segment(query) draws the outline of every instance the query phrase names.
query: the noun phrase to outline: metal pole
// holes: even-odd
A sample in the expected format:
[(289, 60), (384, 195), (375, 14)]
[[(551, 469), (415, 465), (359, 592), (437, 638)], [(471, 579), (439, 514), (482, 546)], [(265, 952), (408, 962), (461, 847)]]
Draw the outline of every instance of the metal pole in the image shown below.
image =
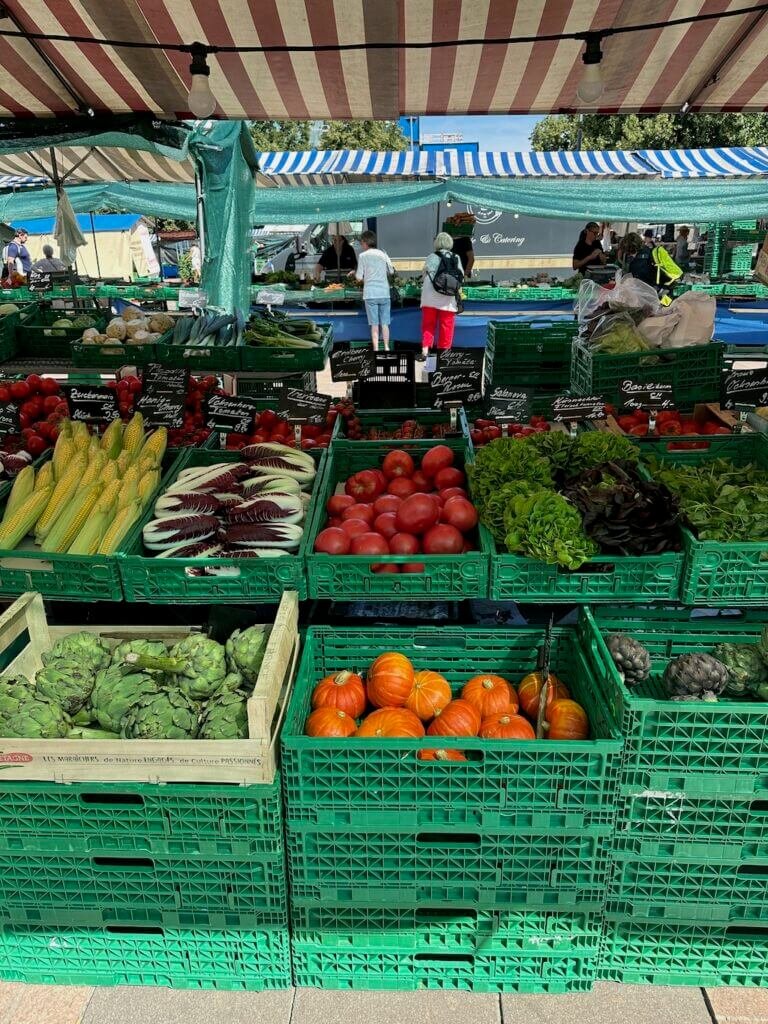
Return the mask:
[(98, 253), (97, 240), (95, 229), (95, 225), (93, 212), (90, 212), (90, 221), (93, 240), (97, 272), (97, 277), (100, 278), (101, 274), (99, 257)]
[(201, 274), (205, 261), (206, 250), (205, 239), (204, 214), (204, 200), (202, 190), (202, 185), (199, 172), (196, 168), (195, 173), (196, 209), (196, 223), (199, 243), (201, 262)]
[(156, 216), (154, 223), (155, 238), (157, 259), (158, 259), (159, 273), (159, 279), (162, 284), (162, 277), (163, 279), (162, 270), (162, 253), (159, 234), (158, 220)]
[(578, 116), (578, 123), (576, 141), (576, 151), (580, 151), (582, 147), (583, 131), (583, 116), (584, 116), (581, 112)]
[[(62, 192), (62, 184), (59, 176), (58, 169), (54, 147), (49, 147), (52, 171), (52, 178), (57, 197), (57, 208), (60, 201)], [(68, 267), (68, 273), (72, 296), (73, 304), (77, 308), (77, 296), (75, 276), (71, 262)]]

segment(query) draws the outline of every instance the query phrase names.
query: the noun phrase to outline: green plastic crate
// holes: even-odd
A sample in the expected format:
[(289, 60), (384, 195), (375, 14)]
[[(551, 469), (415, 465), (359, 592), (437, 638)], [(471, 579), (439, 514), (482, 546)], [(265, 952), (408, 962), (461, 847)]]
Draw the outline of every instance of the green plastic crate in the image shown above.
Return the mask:
[[(4, 362), (13, 358), (17, 352), (16, 333), (18, 328), (23, 325), (34, 321), (38, 313), (38, 303), (18, 301), (14, 297), (7, 300), (19, 306), (19, 311), (15, 313), (10, 313), (0, 317), (0, 362)], [(5, 295), (1, 299), (5, 304)]]
[[(400, 428), (406, 420), (415, 420), (424, 430), (425, 436), (419, 440), (439, 442), (442, 438), (432, 437), (432, 427), (438, 426), (450, 428), (450, 420), (448, 411), (429, 408), (421, 409), (374, 409), (356, 410), (355, 414), (360, 421), (364, 432), (374, 428), (389, 431), (394, 431)], [(458, 410), (456, 432), (469, 442), (469, 431), (465, 410), (461, 406)], [(348, 440), (346, 432), (346, 419), (339, 415), (335, 421), (332, 438), (336, 440)], [(383, 438), (374, 440), (363, 438), (366, 442), (391, 447), (398, 444), (401, 439), (395, 438)]]
[(324, 337), (322, 344), (315, 349), (301, 349), (246, 345), (242, 347), (240, 368), (245, 371), (287, 372), (288, 373), (323, 370), (333, 343), (333, 325), (322, 326)]
[(30, 320), (18, 324), (16, 332), (16, 349), (19, 357), (64, 359), (70, 359), (70, 344), (82, 338), (83, 327), (55, 328), (51, 326), (56, 320), (81, 315), (88, 315), (94, 320), (93, 326), (101, 330), (105, 328), (107, 319), (103, 311), (93, 309), (77, 310), (53, 309), (47, 306), (41, 306)]
[(317, 392), (316, 376), (314, 372), (307, 371), (303, 373), (276, 375), (265, 375), (261, 377), (246, 377), (238, 375), (236, 382), (236, 394), (252, 396), (257, 398), (276, 399), (275, 392), (287, 387), (297, 388), (301, 390)]
[(287, 927), (280, 927), (258, 930), (191, 930), (118, 925), (101, 928), (86, 928), (66, 925), (61, 927), (43, 927), (5, 926), (0, 932), (0, 977), (5, 981), (59, 985), (109, 986), (134, 985), (190, 989), (245, 990), (283, 989), (291, 987), (290, 951)]
[(506, 321), (489, 321), (486, 351), (488, 357), (492, 357), (492, 386), (505, 386), (513, 383), (520, 387), (530, 387), (545, 390), (567, 390), (570, 382), (571, 349), (577, 328), (573, 321), (538, 321), (534, 323), (517, 323)]
[(52, 783), (5, 783), (0, 791), (0, 852), (19, 855), (27, 853), (68, 853), (86, 855), (119, 850), (132, 854), (191, 857), (207, 859), (278, 855), (282, 849), (282, 817), (280, 781), (271, 784), (246, 786), (170, 784), (158, 785), (127, 783), (79, 783), (64, 785)]
[(237, 371), (243, 368), (241, 357), (243, 346), (191, 346), (180, 344), (172, 344), (160, 341), (156, 345), (157, 361), (167, 368), (187, 368), (193, 373), (220, 371)]
[[(317, 739), (303, 735), (312, 690), (320, 678), (346, 668), (365, 670), (380, 653), (396, 649), (410, 655), (417, 669), (431, 668), (446, 676), (455, 694), (478, 670), (498, 673), (516, 683), (534, 666), (543, 637), (541, 629), (462, 629), (446, 626), (413, 628), (345, 628), (313, 627), (308, 630), (281, 741), (286, 821), (291, 828), (306, 825), (319, 828), (390, 827), (479, 828), (575, 829), (612, 825), (615, 815), (621, 742), (615, 721), (595, 680), (591, 635), (582, 629), (555, 628), (551, 664), (589, 714), (595, 739), (578, 742), (544, 741), (514, 743), (475, 739), (430, 738), (409, 740)], [(467, 762), (421, 761), (417, 756), (420, 749), (447, 746), (465, 751)]]
[[(694, 606), (738, 606), (751, 605), (764, 606), (768, 604), (768, 540), (760, 542), (730, 542), (704, 541), (697, 539), (692, 531), (686, 528), (683, 532), (685, 562), (680, 595), (683, 603)], [(707, 449), (669, 451), (670, 441), (650, 442), (642, 447), (644, 458), (652, 456), (675, 465), (684, 466), (705, 466), (712, 459), (728, 458), (738, 465), (753, 463), (768, 471), (768, 437), (759, 432), (710, 437)]]
[[(143, 517), (125, 540), (118, 564), (126, 601), (171, 604), (226, 604), (232, 602), (260, 602), (278, 601), (285, 590), (296, 590), (301, 598), (306, 597), (305, 553), (309, 540), (317, 502), (322, 499), (323, 487), (322, 482), (325, 450), (314, 450), (310, 453), (319, 466), (314, 483), (313, 497), (307, 510), (304, 533), (298, 552), (294, 555), (271, 558), (234, 558), (192, 559), (151, 557), (145, 554), (142, 538), (143, 526), (154, 518), (154, 499)], [(182, 454), (161, 485), (160, 494), (185, 468), (243, 461), (239, 451), (191, 449)]]
[(594, 353), (586, 342), (577, 341), (573, 343), (570, 379), (571, 391), (575, 394), (603, 396), (605, 402), (621, 407), (622, 401), (620, 387), (622, 380), (631, 379), (637, 383), (648, 382), (672, 383), (675, 405), (682, 407), (700, 402), (719, 401), (724, 351), (723, 345), (718, 342), (697, 346), (619, 355)]
[[(388, 450), (398, 448), (408, 451), (416, 462), (436, 443), (447, 445), (455, 452), (455, 464), (461, 469), (472, 457), (472, 452), (463, 438), (446, 438), (439, 441), (400, 441), (387, 444), (339, 440), (332, 442), (315, 502), (315, 515), (310, 527), (306, 558), (309, 597), (339, 600), (348, 600), (393, 597), (427, 600), (446, 600), (487, 596), (489, 555), (492, 539), (482, 525), (478, 526), (475, 541), (480, 550), (455, 555), (430, 555), (332, 556), (315, 553), (313, 547), (315, 539), (327, 522), (326, 502), (340, 484), (355, 472), (380, 466)], [(375, 573), (372, 564), (401, 564), (414, 562), (425, 566), (424, 571), (417, 573)]]
[(160, 361), (155, 343), (125, 345), (121, 344), (106, 344), (100, 345), (88, 344), (78, 341), (74, 341), (70, 343), (72, 361), (74, 366), (98, 369), (116, 370), (124, 365), (133, 365), (141, 367)]

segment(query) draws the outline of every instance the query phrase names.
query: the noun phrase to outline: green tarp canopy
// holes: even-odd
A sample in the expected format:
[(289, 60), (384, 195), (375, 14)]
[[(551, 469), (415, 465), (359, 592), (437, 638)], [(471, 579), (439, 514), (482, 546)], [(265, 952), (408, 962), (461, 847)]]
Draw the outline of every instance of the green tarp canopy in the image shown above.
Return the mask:
[[(194, 185), (155, 183), (123, 183), (118, 182), (66, 187), (66, 192), (76, 213), (85, 213), (107, 211), (127, 211), (155, 217), (166, 217), (194, 221), (196, 214), (195, 190)], [(56, 190), (52, 187), (40, 189), (27, 189), (14, 193), (0, 195), (0, 219), (12, 223), (34, 218), (55, 216), (57, 205)]]

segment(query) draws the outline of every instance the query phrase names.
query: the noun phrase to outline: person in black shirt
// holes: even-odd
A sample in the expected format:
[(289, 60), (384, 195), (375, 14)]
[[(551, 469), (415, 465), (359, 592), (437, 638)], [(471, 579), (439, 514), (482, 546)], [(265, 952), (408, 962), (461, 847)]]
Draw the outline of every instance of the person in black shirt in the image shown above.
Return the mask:
[(357, 257), (354, 249), (344, 235), (334, 235), (329, 246), (322, 252), (315, 270), (315, 278), (319, 280), (322, 271), (341, 271), (346, 273), (357, 268)]
[(474, 253), (471, 236), (461, 236), (454, 238), (452, 251), (458, 256), (461, 262), (465, 279), (468, 280), (471, 278), (474, 261)]
[(604, 264), (607, 260), (600, 241), (600, 226), (595, 222), (589, 222), (580, 233), (578, 241), (573, 251), (572, 268), (576, 271), (584, 272), (596, 263)]

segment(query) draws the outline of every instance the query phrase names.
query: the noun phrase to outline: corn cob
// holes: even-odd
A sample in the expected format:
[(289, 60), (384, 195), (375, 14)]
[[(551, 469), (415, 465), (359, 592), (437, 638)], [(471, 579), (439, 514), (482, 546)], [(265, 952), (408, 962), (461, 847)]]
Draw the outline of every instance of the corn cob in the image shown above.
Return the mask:
[(140, 477), (142, 477), (147, 473), (159, 468), (159, 464), (155, 458), (151, 455), (141, 455), (141, 456), (137, 464), (138, 465)]
[(134, 477), (130, 477), (126, 479), (123, 479), (117, 501), (117, 508), (121, 509), (125, 508), (136, 500), (138, 496), (138, 480)]
[(54, 490), (53, 486), (44, 489), (35, 491), (8, 517), (4, 517), (0, 529), (0, 549), (13, 550), (31, 529), (48, 503)]
[(107, 483), (99, 499), (95, 508), (96, 513), (100, 513), (104, 512), (113, 513), (123, 484), (119, 478)]
[(84, 452), (89, 448), (91, 437), (86, 424), (81, 421), (73, 422), (72, 429), (72, 439), (77, 452)]
[(10, 517), (13, 513), (35, 490), (35, 469), (30, 465), (25, 467), (21, 471), (17, 476), (14, 482), (6, 504), (5, 517)]
[(98, 548), (97, 554), (111, 554), (115, 552), (126, 535), (138, 520), (141, 513), (140, 503), (136, 501), (119, 510), (104, 535)]
[(154, 469), (142, 475), (137, 488), (137, 495), (142, 503), (142, 508), (146, 506), (160, 482), (160, 478), (161, 474), (159, 469)]
[(119, 480), (119, 474), (116, 461), (108, 459), (101, 475), (102, 482), (106, 485)]
[(99, 480), (88, 486), (79, 490), (67, 506), (58, 517), (48, 533), (42, 546), (45, 551), (60, 553), (66, 552), (74, 541), (87, 521), (94, 506), (103, 489), (103, 485)]
[(128, 467), (132, 464), (134, 457), (129, 451), (122, 451), (116, 461), (119, 475), (122, 477)]
[(111, 422), (102, 435), (100, 443), (102, 448), (107, 454), (109, 458), (116, 459), (122, 449), (123, 423), (118, 419)]
[(140, 453), (140, 460), (147, 456), (155, 457), (155, 465), (159, 466), (161, 463), (166, 451), (168, 436), (166, 427), (161, 426), (151, 433), (144, 443)]
[(123, 453), (128, 452), (133, 459), (138, 456), (141, 451), (144, 444), (144, 421), (141, 413), (136, 411), (127, 425), (123, 437)]
[[(80, 555), (92, 555), (96, 554), (102, 538), (113, 518), (113, 512), (111, 508), (109, 510), (100, 512), (93, 509), (69, 549), (68, 553)], [(101, 502), (101, 497), (97, 503)]]
[(40, 468), (35, 479), (34, 489), (39, 490), (55, 484), (55, 478), (53, 462), (48, 459)]
[(63, 436), (67, 439), (72, 440), (72, 419), (66, 418), (59, 423), (59, 436)]
[(91, 456), (80, 484), (84, 487), (98, 480), (103, 480), (103, 471), (107, 461), (105, 453), (100, 450), (95, 455)]
[(36, 543), (41, 544), (55, 521), (77, 489), (86, 467), (86, 455), (80, 454), (73, 459), (68, 469), (57, 482), (50, 497), (49, 501), (37, 523), (35, 531)]
[(76, 453), (75, 445), (71, 439), (61, 433), (55, 445), (52, 459), (54, 476), (57, 481), (65, 473)]
[(97, 454), (101, 453), (101, 448), (100, 441), (97, 435), (93, 434), (90, 438), (87, 454), (90, 462)]

